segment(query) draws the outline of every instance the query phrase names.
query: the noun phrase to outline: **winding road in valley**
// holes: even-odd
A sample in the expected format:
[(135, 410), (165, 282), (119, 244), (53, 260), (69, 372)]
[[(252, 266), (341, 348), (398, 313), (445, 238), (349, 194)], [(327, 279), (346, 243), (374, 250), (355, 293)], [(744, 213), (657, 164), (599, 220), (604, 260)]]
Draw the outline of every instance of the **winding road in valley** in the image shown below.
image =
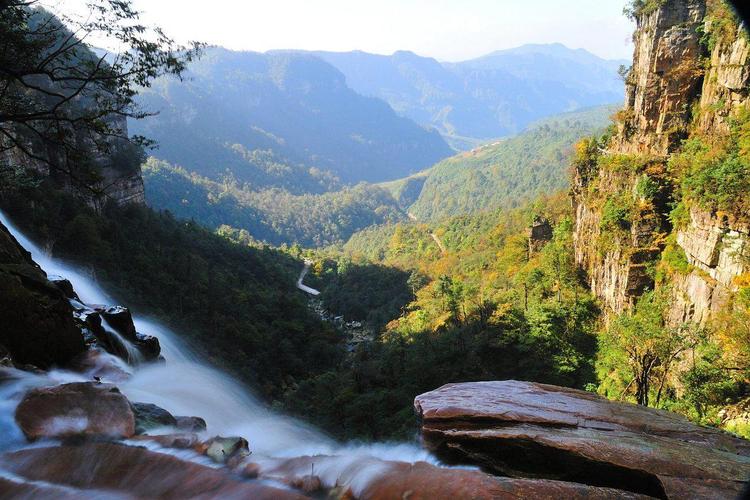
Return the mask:
[[(443, 254), (447, 253), (447, 249), (442, 242), (437, 234), (433, 232), (430, 232), (430, 235)], [(417, 222), (418, 218), (411, 212), (407, 212), (407, 215), (410, 220)]]
[(304, 267), (300, 274), (296, 284), (297, 288), (309, 294), (316, 296), (320, 294), (320, 291), (317, 290), (303, 284), (303, 280), (306, 275), (309, 271), (310, 265), (313, 263), (309, 260), (305, 259), (304, 263)]

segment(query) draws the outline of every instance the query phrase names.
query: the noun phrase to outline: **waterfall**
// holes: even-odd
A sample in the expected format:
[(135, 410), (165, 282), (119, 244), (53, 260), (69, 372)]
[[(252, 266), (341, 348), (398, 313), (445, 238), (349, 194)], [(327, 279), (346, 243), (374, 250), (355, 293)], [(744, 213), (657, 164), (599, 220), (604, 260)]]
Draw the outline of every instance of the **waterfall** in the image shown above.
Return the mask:
[[(118, 384), (122, 392), (133, 402), (154, 403), (176, 415), (200, 416), (206, 420), (210, 435), (238, 435), (248, 439), (254, 456), (279, 458), (318, 454), (337, 455), (339, 462), (352, 466), (371, 458), (411, 462), (420, 461), (437, 462), (429, 453), (412, 444), (339, 444), (309, 425), (271, 410), (264, 405), (244, 386), (227, 375), (202, 363), (199, 355), (185, 346), (178, 335), (156, 322), (133, 314), (135, 326), (139, 332), (156, 336), (160, 342), (166, 363), (141, 364), (132, 369), (134, 374), (126, 381)], [(18, 372), (15, 382), (0, 384), (0, 450), (19, 445), (22, 440), (13, 420), (13, 411), (23, 393), (31, 387), (86, 379), (85, 375), (54, 370), (45, 375), (38, 375)], [(25, 236), (0, 211), (0, 220), (48, 275), (59, 275), (69, 280), (83, 302), (91, 304), (112, 304), (113, 300), (95, 283), (83, 273), (47, 254)]]

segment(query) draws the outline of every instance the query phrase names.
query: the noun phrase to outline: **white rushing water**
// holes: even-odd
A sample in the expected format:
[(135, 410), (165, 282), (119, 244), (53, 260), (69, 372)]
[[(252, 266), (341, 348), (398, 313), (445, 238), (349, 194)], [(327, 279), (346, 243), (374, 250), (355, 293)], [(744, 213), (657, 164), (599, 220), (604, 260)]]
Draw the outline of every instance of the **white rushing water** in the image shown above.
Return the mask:
[[(254, 456), (265, 457), (287, 457), (322, 454), (339, 456), (329, 462), (325, 472), (335, 484), (335, 475), (343, 470), (363, 464), (355, 479), (363, 484), (381, 472), (380, 466), (372, 464), (372, 458), (413, 462), (420, 460), (437, 463), (430, 454), (413, 444), (339, 444), (308, 425), (270, 410), (243, 386), (225, 374), (202, 363), (200, 354), (186, 347), (175, 333), (153, 321), (140, 317), (134, 312), (134, 323), (139, 332), (155, 336), (159, 339), (166, 362), (140, 365), (128, 380), (118, 384), (122, 392), (133, 402), (155, 403), (175, 415), (198, 416), (206, 419), (209, 435), (235, 435), (247, 438)], [(86, 379), (85, 375), (53, 370), (45, 376), (16, 371), (17, 379), (12, 383), (0, 384), (0, 450), (20, 446), (23, 439), (13, 420), (13, 411), (24, 392), (32, 387)], [(10, 231), (48, 275), (58, 275), (68, 279), (83, 302), (90, 304), (113, 304), (112, 300), (101, 287), (83, 273), (50, 256), (27, 238), (0, 211), (0, 220)]]

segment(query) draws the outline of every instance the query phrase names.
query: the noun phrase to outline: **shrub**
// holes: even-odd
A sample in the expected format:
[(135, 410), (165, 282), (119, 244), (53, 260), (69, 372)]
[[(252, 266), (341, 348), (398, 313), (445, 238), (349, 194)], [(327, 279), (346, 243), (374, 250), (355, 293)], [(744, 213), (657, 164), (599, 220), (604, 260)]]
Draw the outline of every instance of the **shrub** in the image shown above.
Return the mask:
[(602, 215), (600, 223), (600, 228), (603, 232), (615, 230), (629, 230), (631, 225), (632, 200), (625, 196), (614, 198), (608, 198), (603, 207), (602, 211)]

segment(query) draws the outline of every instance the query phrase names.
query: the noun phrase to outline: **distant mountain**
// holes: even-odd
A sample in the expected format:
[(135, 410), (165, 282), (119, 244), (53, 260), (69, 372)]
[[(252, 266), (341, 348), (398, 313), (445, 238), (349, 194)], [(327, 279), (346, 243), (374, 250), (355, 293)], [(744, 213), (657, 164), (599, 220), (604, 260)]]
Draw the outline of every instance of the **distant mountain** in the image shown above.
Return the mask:
[(407, 118), (399, 117), (383, 100), (360, 95), (347, 86), (344, 75), (320, 58), (308, 54), (235, 52), (213, 47), (198, 61), (192, 63), (183, 80), (161, 78), (139, 96), (139, 102), (145, 109), (159, 111), (159, 116), (131, 123), (131, 132), (155, 139), (160, 145), (155, 155), (208, 178), (217, 179), (229, 174), (240, 182), (259, 187), (278, 187), (295, 193), (324, 192), (338, 187), (338, 181), (348, 184), (364, 181), (376, 182), (405, 176), (424, 168), (451, 154), (451, 150), (436, 131), (423, 128)]
[(560, 44), (526, 45), (517, 48), (495, 52), (484, 57), (457, 63), (442, 63), (432, 58), (422, 57), (410, 52), (400, 51), (388, 56), (358, 52), (314, 52), (343, 72), (348, 85), (361, 94), (378, 97), (386, 101), (400, 114), (424, 125), (435, 126), (457, 149), (469, 149), (481, 139), (490, 139), (518, 133), (534, 121), (547, 116), (598, 105), (621, 102), (624, 94), (623, 83), (616, 72), (619, 66), (628, 62), (602, 59), (582, 49), (570, 49)]
[(477, 148), (444, 160), (425, 172), (397, 181), (381, 184), (383, 188), (388, 189), (397, 200), (409, 202), (415, 199), (414, 193), (418, 190), (418, 196), (408, 210), (420, 220), (437, 220), (450, 216), (500, 208), (516, 208), (544, 193), (552, 193), (568, 186), (569, 178), (568, 172), (573, 146), (581, 137), (600, 132), (610, 123), (610, 117), (618, 107), (610, 105), (597, 107), (548, 118), (535, 123), (519, 135)]

